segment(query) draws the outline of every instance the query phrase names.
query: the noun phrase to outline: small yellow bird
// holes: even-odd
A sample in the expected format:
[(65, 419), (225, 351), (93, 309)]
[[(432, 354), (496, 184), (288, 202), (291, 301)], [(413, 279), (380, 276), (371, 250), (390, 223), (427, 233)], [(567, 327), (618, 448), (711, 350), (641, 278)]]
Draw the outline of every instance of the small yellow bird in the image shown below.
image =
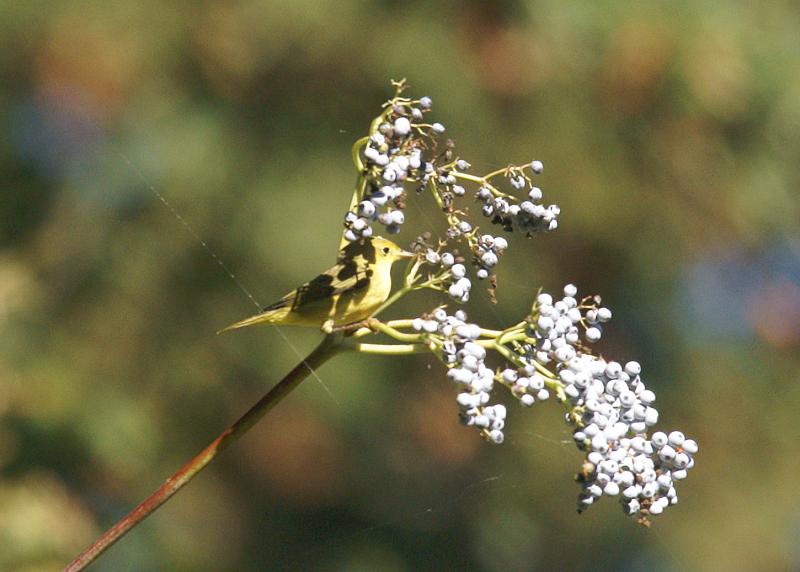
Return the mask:
[(417, 255), (403, 250), (396, 244), (381, 237), (372, 237), (349, 243), (338, 253), (337, 264), (310, 281), (290, 292), (278, 301), (264, 308), (260, 313), (226, 327), (217, 333), (262, 323), (267, 324), (309, 326), (319, 327), (328, 332), (334, 327), (350, 324), (368, 318), (389, 296), (391, 289), (391, 268), (394, 263), (403, 258), (410, 258)]

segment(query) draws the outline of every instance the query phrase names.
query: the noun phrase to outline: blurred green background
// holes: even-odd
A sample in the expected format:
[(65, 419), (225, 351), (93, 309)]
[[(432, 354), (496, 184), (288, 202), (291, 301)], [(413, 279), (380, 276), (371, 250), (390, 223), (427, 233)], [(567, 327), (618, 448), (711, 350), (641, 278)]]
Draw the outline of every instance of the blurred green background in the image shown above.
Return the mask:
[[(563, 207), (558, 232), (529, 241), (517, 240), (502, 267), (497, 307), (476, 295), (469, 317), (495, 327), (523, 316), (538, 285), (555, 292), (572, 280), (586, 293), (600, 292), (616, 314), (600, 348), (609, 358), (641, 360), (648, 385), (656, 391), (664, 430), (680, 428), (701, 443), (696, 467), (679, 489), (681, 502), (643, 530), (608, 499), (577, 516), (573, 477), (581, 460), (556, 402), (510, 412), (505, 445), (492, 447), (458, 424), (453, 390), (433, 357), (338, 357), (307, 382), (195, 482), (96, 562), (95, 570), (486, 570), (799, 570), (800, 506), (798, 499), (800, 380), (800, 16), (796, 3), (694, 2), (650, 3), (265, 1), (121, 2), (1, 1), (0, 6), (0, 518), (0, 570), (57, 570), (236, 418), (317, 342), (320, 333), (293, 329), (256, 328), (217, 338), (215, 330), (252, 312), (252, 303), (150, 189), (158, 190), (261, 303), (268, 303), (332, 262), (354, 178), (348, 151), (390, 94), (389, 79), (408, 78), (413, 96), (431, 95), (436, 117), (479, 171), (541, 158), (545, 199)], [(411, 203), (401, 240), (407, 245), (435, 213), (424, 198)], [(418, 298), (393, 312), (399, 317), (430, 309), (434, 300)]]

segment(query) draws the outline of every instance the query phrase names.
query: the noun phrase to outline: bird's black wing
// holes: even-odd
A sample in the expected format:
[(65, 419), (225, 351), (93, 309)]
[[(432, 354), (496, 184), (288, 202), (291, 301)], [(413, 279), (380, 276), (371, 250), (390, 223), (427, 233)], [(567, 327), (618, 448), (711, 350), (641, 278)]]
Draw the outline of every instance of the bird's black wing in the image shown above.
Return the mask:
[(367, 287), (372, 275), (372, 269), (361, 267), (351, 260), (336, 265), (300, 287), (275, 303), (264, 308), (262, 312), (272, 311), (290, 306), (293, 310), (304, 306), (309, 306), (315, 302), (325, 300), (344, 293), (357, 291)]

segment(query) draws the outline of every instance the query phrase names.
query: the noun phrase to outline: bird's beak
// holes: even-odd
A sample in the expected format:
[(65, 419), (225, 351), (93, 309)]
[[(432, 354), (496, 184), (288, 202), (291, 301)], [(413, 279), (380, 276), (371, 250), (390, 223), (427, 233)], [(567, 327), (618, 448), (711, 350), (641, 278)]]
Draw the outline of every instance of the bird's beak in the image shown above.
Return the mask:
[(413, 258), (417, 256), (417, 255), (418, 254), (414, 253), (408, 251), (402, 250), (396, 254), (400, 258)]

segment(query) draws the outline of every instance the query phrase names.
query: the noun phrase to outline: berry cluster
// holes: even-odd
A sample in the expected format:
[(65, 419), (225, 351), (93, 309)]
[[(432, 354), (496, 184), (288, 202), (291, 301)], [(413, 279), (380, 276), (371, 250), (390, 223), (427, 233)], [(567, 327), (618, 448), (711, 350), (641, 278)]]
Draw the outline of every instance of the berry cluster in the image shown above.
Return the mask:
[[(499, 192), (488, 184), (480, 187), (475, 198), (482, 203), (481, 211), (484, 216), (490, 219), (493, 224), (499, 225), (509, 232), (515, 230), (522, 232), (530, 236), (534, 233), (552, 231), (556, 229), (558, 225), (557, 218), (560, 213), (560, 209), (557, 205), (552, 204), (546, 207), (540, 203), (543, 197), (542, 189), (533, 185), (531, 180), (524, 172), (524, 168), (516, 168), (516, 174), (510, 173), (510, 185), (514, 190), (519, 191), (527, 189), (527, 199), (519, 203), (514, 196)], [(528, 166), (534, 174), (539, 174), (544, 170), (541, 161), (533, 161)]]
[[(578, 500), (579, 511), (583, 511), (602, 496), (618, 497), (626, 514), (647, 518), (678, 502), (675, 481), (685, 478), (694, 464), (693, 456), (698, 450), (697, 443), (676, 430), (667, 435), (658, 431), (648, 438), (648, 431), (658, 422), (659, 414), (653, 404), (656, 397), (641, 378), (641, 365), (633, 360), (623, 364), (593, 355), (582, 342), (599, 340), (601, 333), (598, 325), (611, 319), (611, 313), (596, 296), (578, 300), (576, 286), (569, 284), (564, 289), (564, 296), (556, 301), (547, 293), (539, 294), (530, 317), (513, 336), (516, 341), (505, 346), (513, 352), (505, 355), (516, 365), (493, 372), (485, 363), (486, 343), (477, 343), (483, 332), (477, 325), (467, 323), (465, 313), (459, 310), (452, 317), (441, 307), (431, 315), (413, 320), (412, 327), (426, 336), (448, 367), (448, 377), (462, 388), (457, 399), (464, 424), (478, 427), (485, 438), (495, 443), (503, 442), (506, 410), (502, 405), (489, 405), (495, 383), (506, 387), (526, 408), (548, 399), (553, 390), (567, 408), (566, 420), (574, 427), (573, 437), (579, 449), (586, 451), (587, 457), (579, 477), (582, 487)], [(453, 263), (450, 253), (439, 254), (430, 249), (426, 254), (431, 263), (448, 264), (454, 275), (462, 275), (465, 266)]]
[(506, 368), (498, 376), (498, 381), (509, 388), (513, 395), (518, 398), (522, 405), (528, 407), (533, 406), (535, 402), (547, 400), (550, 396), (550, 392), (545, 386), (545, 380), (542, 375), (537, 372), (533, 365), (527, 365), (522, 368), (516, 369)]
[[(666, 508), (679, 502), (674, 482), (686, 478), (688, 469), (694, 466), (693, 454), (698, 450), (697, 442), (685, 438), (681, 432), (673, 431), (668, 435), (657, 431), (649, 440), (644, 436), (623, 437), (617, 441), (604, 453), (593, 451), (589, 452), (582, 472), (578, 478), (582, 485), (582, 491), (578, 498), (578, 511), (582, 512), (603, 496), (618, 497), (625, 513), (630, 516), (660, 515)], [(658, 445), (662, 442), (675, 444), (674, 448), (671, 444)]]
[(416, 331), (439, 335), (431, 339), (439, 348), (441, 358), (449, 368), (447, 375), (459, 388), (457, 402), (460, 408), (459, 417), (464, 424), (478, 428), (487, 439), (498, 444), (503, 442), (506, 410), (502, 404), (489, 405), (495, 374), (485, 363), (486, 349), (475, 342), (481, 335), (481, 327), (466, 322), (466, 314), (460, 310), (451, 316), (442, 308), (438, 308), (428, 318), (416, 318), (411, 325)]
[(424, 97), (416, 102), (398, 98), (382, 117), (376, 131), (371, 134), (360, 153), (363, 159), (363, 188), (362, 199), (354, 209), (346, 213), (344, 223), (344, 236), (349, 242), (373, 235), (372, 223), (377, 220), (389, 234), (397, 234), (404, 221), (405, 193), (404, 184), (407, 180), (426, 181), (435, 171), (433, 164), (424, 160), (422, 152), (423, 140), (444, 132), (444, 126), (438, 123), (429, 126), (422, 123), (424, 114), (431, 106), (431, 98)]
[(438, 266), (447, 271), (443, 276), (446, 280), (444, 287), (449, 296), (454, 300), (460, 303), (466, 303), (469, 299), (472, 286), (472, 282), (467, 276), (467, 270), (464, 264), (457, 262), (455, 256), (449, 252), (438, 253), (432, 249), (428, 248), (425, 254), (425, 261), (434, 267)]
[(466, 275), (466, 268), (463, 264), (457, 263), (450, 266), (450, 273), (453, 280), (446, 289), (450, 297), (459, 302), (464, 303), (468, 301), (472, 285), (470, 280)]
[(491, 274), (498, 263), (500, 255), (502, 255), (508, 247), (508, 243), (506, 239), (500, 236), (493, 236), (488, 234), (478, 236), (473, 252), (475, 257), (474, 262), (478, 269), (476, 274), (479, 279), (485, 279)]
[[(543, 206), (541, 189), (533, 185), (532, 178), (543, 172), (543, 163), (537, 160), (520, 166), (511, 165), (483, 176), (470, 174), (471, 166), (466, 160), (454, 156), (452, 141), (441, 146), (437, 138), (446, 130), (441, 123), (426, 123), (425, 116), (432, 106), (431, 98), (409, 99), (401, 95), (406, 86), (404, 82), (394, 82), (398, 93), (385, 105), (383, 113), (372, 123), (369, 136), (357, 144), (357, 162), (360, 172), (357, 200), (344, 219), (344, 238), (348, 241), (373, 236), (373, 222), (381, 223), (388, 234), (398, 233), (405, 220), (406, 189), (410, 184), (418, 192), (429, 189), (448, 220), (447, 241), (462, 241), (473, 254), (471, 261), (478, 279), (491, 278), (489, 290), (492, 301), (497, 282), (493, 274), (502, 254), (508, 247), (508, 241), (502, 237), (479, 232), (469, 217), (469, 209), (457, 207), (457, 200), (466, 196), (471, 185), (476, 191), (484, 214), (507, 231), (520, 231), (531, 237), (533, 233), (557, 229), (558, 205)], [(465, 304), (470, 298), (471, 280), (457, 268), (444, 288), (452, 299)], [(502, 191), (497, 183), (504, 182), (511, 192)], [(440, 270), (447, 273), (452, 265), (442, 264)], [(525, 191), (527, 195), (523, 200), (513, 194)]]
[[(573, 436), (578, 447), (588, 453), (584, 469), (578, 477), (583, 487), (578, 499), (579, 511), (584, 510), (602, 496), (619, 496), (626, 514), (647, 516), (661, 513), (666, 507), (678, 501), (673, 481), (682, 479), (694, 463), (692, 456), (698, 449), (697, 444), (676, 431), (668, 437), (659, 432), (648, 438), (647, 431), (657, 423), (659, 415), (653, 404), (657, 396), (642, 382), (640, 363), (631, 360), (624, 365), (582, 352), (569, 345), (562, 345), (541, 357), (556, 358), (558, 375), (565, 400), (570, 409), (566, 419), (576, 427)], [(594, 318), (610, 319), (610, 311), (602, 307), (589, 309), (587, 313)], [(565, 299), (574, 299), (573, 287), (567, 286)], [(558, 352), (563, 347), (572, 348), (569, 352)], [(561, 359), (575, 353), (567, 359)]]
[(554, 302), (553, 297), (547, 293), (539, 294), (533, 313), (536, 319), (529, 327), (529, 336), (536, 341), (533, 349), (535, 359), (544, 365), (552, 362), (565, 363), (575, 357), (582, 348), (581, 327), (584, 331), (583, 339), (592, 344), (600, 340), (602, 333), (599, 322), (606, 322), (612, 318), (609, 308), (599, 307), (599, 298), (587, 298), (579, 302), (576, 297), (578, 288), (569, 283), (563, 290), (564, 296), (559, 300)]

